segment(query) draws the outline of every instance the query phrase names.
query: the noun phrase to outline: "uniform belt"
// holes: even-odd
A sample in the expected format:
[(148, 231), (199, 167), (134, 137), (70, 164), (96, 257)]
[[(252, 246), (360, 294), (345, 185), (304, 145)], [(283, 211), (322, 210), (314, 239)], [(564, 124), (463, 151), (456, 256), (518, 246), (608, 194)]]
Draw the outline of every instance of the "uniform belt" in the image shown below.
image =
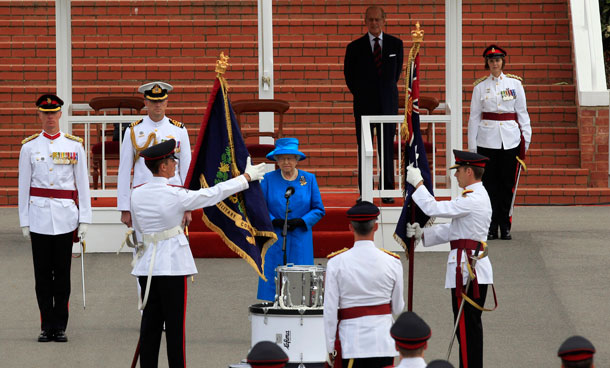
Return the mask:
[(455, 249), (461, 249), (476, 250), (477, 246), (479, 242), (469, 239), (457, 239), (459, 240), (454, 240), (450, 241), (450, 245), (452, 250)]
[(44, 197), (48, 198), (69, 199), (77, 199), (77, 190), (66, 190), (54, 189), (42, 188), (30, 187), (30, 196)]
[(183, 230), (180, 226), (176, 226), (172, 228), (164, 231), (153, 233), (146, 234), (142, 234), (142, 239), (145, 244), (156, 243), (169, 239), (175, 236), (183, 233)]
[(482, 115), (482, 119), (485, 120), (506, 121), (512, 120), (517, 121), (517, 114), (515, 113), (499, 113), (483, 112)]
[(146, 305), (149, 294), (150, 286), (152, 282), (152, 273), (154, 268), (154, 264), (156, 256), (157, 243), (166, 240), (183, 233), (183, 229), (179, 226), (172, 227), (174, 228), (154, 233), (142, 234), (142, 238), (144, 243), (143, 247), (139, 249), (136, 255), (137, 259), (141, 258), (149, 244), (153, 243), (153, 248), (149, 266), (147, 281), (144, 296), (139, 302), (138, 308), (143, 311)]
[[(382, 315), (391, 314), (391, 304), (387, 302), (387, 304), (371, 306), (362, 306), (340, 309), (338, 311), (338, 322), (349, 319), (372, 315)], [(335, 354), (334, 367), (343, 368), (343, 361), (341, 343), (339, 333), (339, 327), (337, 323), (334, 346)], [(329, 367), (328, 363), (325, 367)]]
[(391, 314), (391, 304), (390, 303), (386, 304), (373, 306), (362, 306), (340, 309), (339, 308), (338, 315), (338, 319), (341, 320), (351, 319), (365, 316), (374, 315), (380, 315)]

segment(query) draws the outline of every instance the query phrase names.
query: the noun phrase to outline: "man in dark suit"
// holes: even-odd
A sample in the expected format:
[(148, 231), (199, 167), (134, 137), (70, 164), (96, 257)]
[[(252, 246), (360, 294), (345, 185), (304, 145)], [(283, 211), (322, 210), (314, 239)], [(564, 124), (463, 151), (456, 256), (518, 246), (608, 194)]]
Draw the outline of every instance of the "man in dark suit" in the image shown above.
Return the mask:
[[(361, 115), (396, 115), (398, 111), (398, 92), (397, 85), (403, 68), (403, 42), (398, 38), (383, 32), (386, 16), (382, 8), (377, 6), (370, 6), (366, 11), (364, 20), (368, 30), (365, 35), (353, 41), (347, 46), (344, 64), (344, 74), (347, 86), (352, 94), (358, 146), (358, 158), (359, 168), (358, 172), (359, 190), (362, 186), (361, 170), (362, 162), (360, 149), (361, 141)], [(378, 155), (385, 157), (380, 174), (384, 181), (384, 189), (394, 189), (393, 150), (393, 143), (397, 124), (383, 124), (383, 128), (379, 128), (379, 124), (375, 124), (377, 130), (377, 139)], [(383, 203), (394, 203), (394, 198), (383, 198)], [(383, 135), (383, 145), (380, 143)], [(383, 129), (381, 135), (379, 129)]]

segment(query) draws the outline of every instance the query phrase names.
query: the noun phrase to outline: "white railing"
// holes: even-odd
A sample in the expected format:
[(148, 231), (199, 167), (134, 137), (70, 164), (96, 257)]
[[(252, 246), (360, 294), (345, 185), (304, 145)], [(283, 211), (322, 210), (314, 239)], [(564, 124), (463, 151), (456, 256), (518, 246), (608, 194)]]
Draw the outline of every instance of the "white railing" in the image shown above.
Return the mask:
[[(381, 163), (386, 158), (382, 156), (375, 161), (373, 143), (370, 131), (370, 125), (376, 123), (384, 124), (393, 123), (397, 123), (397, 127), (398, 131), (404, 119), (404, 115), (380, 115), (378, 116), (362, 116), (361, 140), (362, 174), (362, 199), (372, 202), (374, 198), (393, 197), (402, 197), (403, 189), (403, 183), (400, 174), (395, 182), (398, 182), (397, 189), (392, 190), (386, 189), (377, 190), (373, 189), (374, 167), (374, 163), (376, 166), (376, 173), (380, 172)], [(448, 131), (451, 120), (451, 115), (420, 115), (420, 121), (421, 125), (428, 124), (432, 134), (432, 161), (433, 165), (430, 169), (433, 176), (434, 192), (436, 196), (442, 196), (451, 197), (451, 189), (452, 181), (450, 180), (448, 171), (443, 175), (436, 176), (436, 167), (437, 163), (436, 152), (436, 128), (437, 124), (441, 124), (445, 125), (446, 147), (451, 147)], [(402, 151), (405, 149), (402, 146), (402, 139), (398, 139), (398, 154), (394, 171), (396, 174), (396, 166), (399, 170), (402, 166)], [(446, 183), (447, 188), (437, 188), (437, 183)], [(383, 178), (379, 178), (381, 182), (379, 186), (383, 188)], [(383, 146), (385, 143), (382, 136), (381, 140)]]
[(608, 90), (607, 89), (604, 63), (600, 16), (598, 0), (570, 0), (570, 8), (571, 22), (573, 34), (574, 59), (577, 89), (578, 97), (578, 101), (581, 106), (608, 106), (609, 102)]
[[(69, 131), (79, 130), (83, 129), (84, 133), (82, 137), (84, 141), (84, 147), (87, 157), (87, 163), (90, 182), (92, 182), (92, 155), (91, 151), (92, 145), (92, 135), (97, 136), (97, 132), (101, 131), (101, 136), (97, 138), (98, 142), (106, 142), (106, 133), (107, 126), (111, 126), (116, 123), (122, 124), (119, 136), (119, 147), (121, 146), (123, 137), (122, 134), (122, 127), (133, 122), (143, 118), (143, 115), (98, 115), (92, 116), (90, 115), (93, 111), (88, 104), (73, 104), (71, 108), (71, 112), (86, 112), (88, 115), (72, 115), (68, 117)], [(92, 190), (92, 196), (103, 197), (111, 197), (116, 196), (116, 190), (110, 190), (106, 189), (106, 183), (111, 182), (116, 182), (116, 176), (108, 176), (107, 172), (106, 153), (106, 145), (102, 144), (100, 177), (101, 189), (97, 190)], [(101, 129), (97, 128), (101, 125)]]

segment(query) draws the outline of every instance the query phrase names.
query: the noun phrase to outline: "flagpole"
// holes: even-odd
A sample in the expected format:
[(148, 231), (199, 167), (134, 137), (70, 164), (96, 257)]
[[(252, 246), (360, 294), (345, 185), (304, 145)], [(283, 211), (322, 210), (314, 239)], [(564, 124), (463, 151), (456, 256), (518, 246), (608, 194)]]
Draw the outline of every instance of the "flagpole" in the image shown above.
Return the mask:
[[(409, 85), (411, 70), (411, 66), (419, 52), (420, 44), (423, 40), (423, 36), (424, 32), (420, 28), (419, 22), (416, 22), (416, 29), (410, 33), (412, 33), (413, 46), (410, 49), (405, 78), (405, 105), (404, 120), (401, 129), (401, 138), (405, 140), (411, 147), (413, 143), (412, 137), (410, 135), (411, 129), (408, 128), (408, 121), (410, 93)], [(408, 281), (407, 308), (408, 312), (413, 310), (414, 259), (415, 238), (411, 237), (409, 242), (408, 255), (409, 264)], [(415, 207), (412, 197), (410, 197), (411, 217), (410, 223), (416, 222)], [(405, 154), (405, 158), (402, 162), (403, 172), (404, 173), (406, 169), (406, 158), (408, 150), (404, 150)], [(415, 168), (417, 166), (417, 159), (416, 157), (413, 163)], [(405, 178), (404, 188), (406, 188), (407, 183)]]

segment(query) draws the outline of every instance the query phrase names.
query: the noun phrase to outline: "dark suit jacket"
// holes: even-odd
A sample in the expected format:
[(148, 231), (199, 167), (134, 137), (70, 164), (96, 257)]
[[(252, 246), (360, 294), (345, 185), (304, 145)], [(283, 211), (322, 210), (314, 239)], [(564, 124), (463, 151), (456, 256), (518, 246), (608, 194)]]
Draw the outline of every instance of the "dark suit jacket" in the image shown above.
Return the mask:
[(382, 53), (382, 71), (380, 76), (374, 63), (372, 49), (367, 32), (364, 36), (351, 42), (347, 47), (344, 63), (344, 74), (347, 86), (353, 95), (354, 115), (395, 115), (398, 111), (398, 93), (397, 84), (401, 75), (403, 63), (403, 43), (400, 39), (383, 32)]

